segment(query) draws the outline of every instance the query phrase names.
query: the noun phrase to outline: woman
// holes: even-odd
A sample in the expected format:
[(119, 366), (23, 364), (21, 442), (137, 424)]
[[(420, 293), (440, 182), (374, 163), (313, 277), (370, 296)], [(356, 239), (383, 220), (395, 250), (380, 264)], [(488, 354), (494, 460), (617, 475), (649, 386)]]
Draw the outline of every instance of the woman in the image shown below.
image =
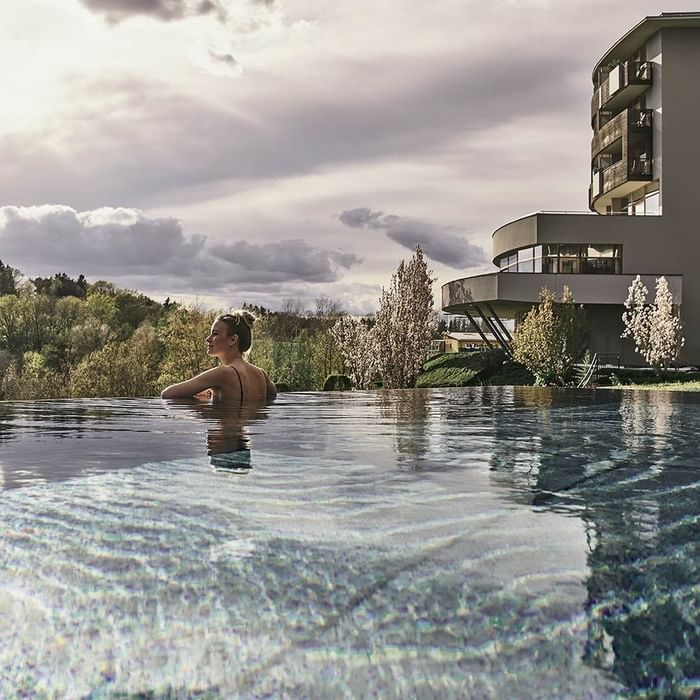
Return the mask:
[(251, 331), (255, 317), (247, 311), (241, 310), (218, 316), (212, 325), (210, 333), (206, 339), (208, 355), (220, 358), (220, 366), (203, 372), (191, 379), (167, 387), (161, 394), (161, 398), (184, 398), (196, 396), (208, 390), (210, 396), (214, 399), (254, 402), (272, 401), (276, 397), (277, 389), (265, 371), (249, 363), (246, 358), (251, 345)]

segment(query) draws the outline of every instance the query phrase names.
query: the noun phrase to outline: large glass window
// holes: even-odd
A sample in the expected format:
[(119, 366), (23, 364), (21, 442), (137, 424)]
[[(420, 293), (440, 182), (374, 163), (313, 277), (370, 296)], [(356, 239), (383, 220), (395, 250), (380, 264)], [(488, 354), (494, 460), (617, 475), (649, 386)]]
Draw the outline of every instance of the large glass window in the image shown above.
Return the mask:
[(524, 248), (502, 257), (499, 261), (499, 268), (504, 272), (563, 274), (620, 274), (622, 270), (622, 246), (617, 244), (568, 244), (546, 244)]
[(660, 215), (660, 198), (658, 190), (645, 193), (642, 189), (631, 195), (627, 202), (627, 214), (631, 216), (656, 216)]
[(518, 251), (517, 254), (518, 261), (517, 270), (519, 273), (526, 272), (534, 272), (533, 257), (533, 248), (526, 248)]
[(580, 266), (580, 261), (578, 257), (560, 257), (559, 261), (560, 263), (560, 273), (567, 274), (577, 274), (581, 271)]
[(559, 272), (565, 274), (578, 274), (581, 270), (580, 259), (582, 246), (575, 244), (561, 244), (559, 247)]
[(558, 273), (558, 258), (555, 256), (550, 256), (542, 259), (542, 271), (545, 273)]

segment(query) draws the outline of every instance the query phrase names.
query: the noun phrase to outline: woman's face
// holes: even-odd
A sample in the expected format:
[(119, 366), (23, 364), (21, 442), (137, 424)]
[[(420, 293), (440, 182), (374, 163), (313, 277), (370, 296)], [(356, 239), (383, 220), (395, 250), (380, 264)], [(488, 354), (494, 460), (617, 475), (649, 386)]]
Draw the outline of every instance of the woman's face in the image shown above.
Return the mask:
[(228, 335), (228, 329), (225, 323), (221, 321), (217, 321), (212, 325), (209, 336), (206, 337), (207, 350), (207, 354), (211, 356), (218, 356), (230, 349), (233, 345), (235, 336)]

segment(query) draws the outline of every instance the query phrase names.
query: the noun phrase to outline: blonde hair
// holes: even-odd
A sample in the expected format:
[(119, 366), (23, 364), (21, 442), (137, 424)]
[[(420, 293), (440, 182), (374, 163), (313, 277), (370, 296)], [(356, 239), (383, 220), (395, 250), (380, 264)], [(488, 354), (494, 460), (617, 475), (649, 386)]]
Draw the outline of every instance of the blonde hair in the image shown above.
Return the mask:
[(215, 320), (225, 324), (228, 331), (228, 335), (237, 335), (239, 340), (239, 348), (242, 353), (248, 353), (252, 344), (252, 328), (255, 322), (256, 318), (251, 312), (243, 309), (235, 309), (228, 313), (219, 315)]

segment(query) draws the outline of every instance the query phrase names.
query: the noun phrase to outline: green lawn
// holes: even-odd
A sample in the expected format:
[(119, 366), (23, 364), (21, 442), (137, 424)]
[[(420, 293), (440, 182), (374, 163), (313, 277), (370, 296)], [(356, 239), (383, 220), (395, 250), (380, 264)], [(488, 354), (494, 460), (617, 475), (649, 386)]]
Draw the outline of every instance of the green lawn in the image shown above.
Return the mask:
[(600, 388), (624, 390), (631, 389), (651, 390), (674, 391), (684, 391), (695, 392), (700, 391), (700, 381), (695, 380), (689, 381), (661, 381), (654, 383), (628, 384), (622, 384), (598, 387)]
[(484, 385), (503, 385), (532, 384), (534, 380), (531, 374), (520, 365), (506, 360), (505, 355), (501, 350), (492, 349), (469, 352), (449, 353), (440, 354), (425, 362), (422, 373), (416, 378), (416, 388)]

